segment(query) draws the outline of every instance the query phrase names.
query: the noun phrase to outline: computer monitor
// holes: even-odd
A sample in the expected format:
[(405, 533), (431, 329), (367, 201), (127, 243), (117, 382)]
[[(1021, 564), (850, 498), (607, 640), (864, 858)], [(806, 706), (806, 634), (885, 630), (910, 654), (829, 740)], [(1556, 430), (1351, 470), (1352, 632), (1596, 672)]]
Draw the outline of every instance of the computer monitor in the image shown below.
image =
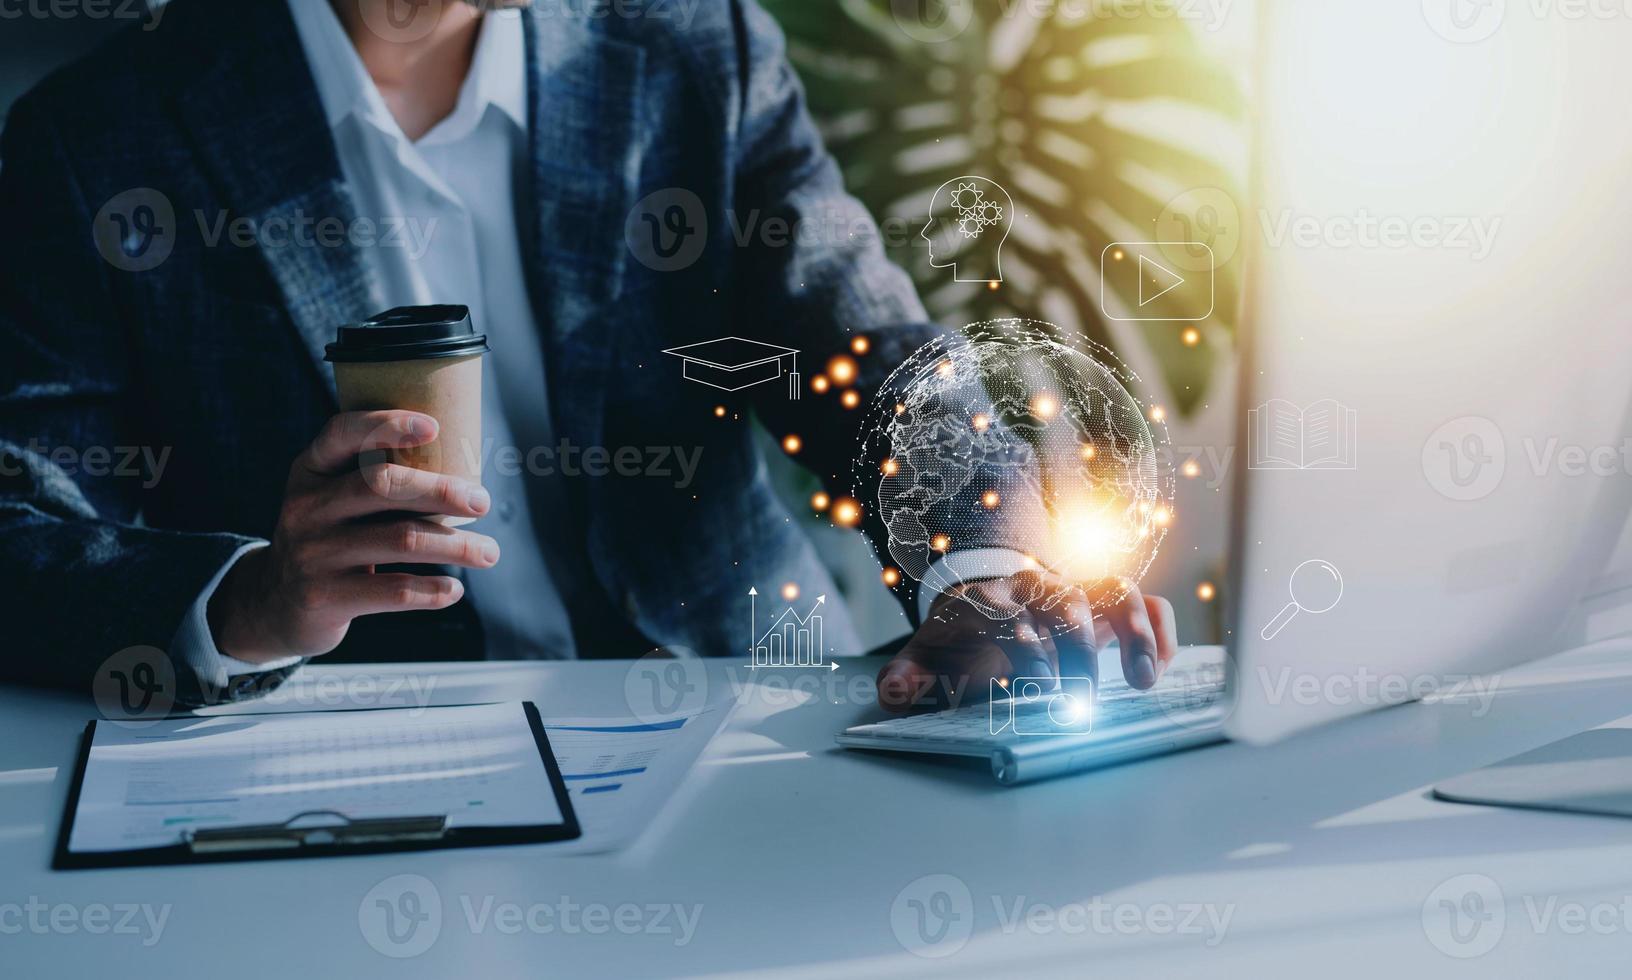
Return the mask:
[(1249, 242), (1231, 580), (1232, 737), (1257, 743), (1558, 651), (1561, 625), (1591, 579), (1600, 572), (1632, 506), (1632, 331), (1627, 324), (1632, 263), (1632, 104), (1614, 94), (1632, 90), (1632, 18), (1613, 18), (1588, 31), (1520, 5), (1466, 5), (1481, 17), (1440, 17), (1456, 1), (1356, 5), (1262, 2), (1256, 195), (1244, 240)]

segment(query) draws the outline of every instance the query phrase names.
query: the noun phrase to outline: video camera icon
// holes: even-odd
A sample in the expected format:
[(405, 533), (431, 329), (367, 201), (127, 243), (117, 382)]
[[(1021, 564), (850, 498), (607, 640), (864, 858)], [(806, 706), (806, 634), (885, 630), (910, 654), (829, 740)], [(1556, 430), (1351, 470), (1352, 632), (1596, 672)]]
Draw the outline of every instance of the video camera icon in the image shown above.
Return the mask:
[(1006, 683), (997, 679), (990, 680), (989, 722), (991, 735), (1001, 734), (1006, 730), (1022, 736), (1038, 735), (1085, 734), (1091, 731), (1094, 693), (1093, 680), (1088, 677), (1016, 677)]

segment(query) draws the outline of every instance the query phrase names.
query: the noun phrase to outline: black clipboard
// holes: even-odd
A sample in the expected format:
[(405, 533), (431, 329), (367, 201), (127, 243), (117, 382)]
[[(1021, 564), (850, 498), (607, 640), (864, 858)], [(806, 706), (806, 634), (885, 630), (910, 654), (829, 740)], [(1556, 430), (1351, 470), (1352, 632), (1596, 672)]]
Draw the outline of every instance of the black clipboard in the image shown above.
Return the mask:
[[(455, 848), (522, 845), (571, 840), (581, 836), (581, 829), (538, 710), (532, 702), (521, 703), (538, 748), (562, 819), (560, 823), (503, 827), (447, 827), (445, 814), (355, 821), (336, 811), (316, 811), (297, 815), (287, 823), (198, 831), (179, 844), (122, 851), (70, 852), (69, 845), (98, 722), (91, 720), (84, 731), (52, 864), (53, 870), (196, 864), (354, 855)], [(390, 709), (366, 708), (361, 711)]]

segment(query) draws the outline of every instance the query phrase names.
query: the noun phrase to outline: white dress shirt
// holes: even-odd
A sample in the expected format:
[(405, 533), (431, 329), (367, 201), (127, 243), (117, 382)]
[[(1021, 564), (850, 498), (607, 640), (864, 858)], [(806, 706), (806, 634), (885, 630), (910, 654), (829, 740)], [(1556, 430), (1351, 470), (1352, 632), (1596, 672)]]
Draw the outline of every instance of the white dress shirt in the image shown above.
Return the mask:
[[(394, 119), (327, 0), (288, 0), (359, 217), (374, 221), (380, 232), (378, 243), (358, 250), (386, 305), (462, 304), (469, 307), (478, 331), (488, 334), (493, 353), (484, 358), (484, 485), (492, 495), (493, 509), (474, 528), (497, 539), (503, 555), (497, 568), (466, 576), (467, 595), (483, 625), (488, 655), (495, 659), (573, 658), (576, 654), (561, 582), (579, 581), (583, 560), (569, 546), (553, 547), (537, 530), (558, 522), (568, 506), (560, 476), (529, 474), (522, 467), (493, 465), (499, 447), (553, 447), (541, 335), (530, 301), (516, 221), (515, 164), (528, 156), (524, 33), (518, 13), (485, 13), (471, 67), (452, 112), (417, 141), (408, 139)], [(236, 661), (217, 652), (204, 615), (210, 596), (233, 563), (251, 546), (230, 560), (199, 597), (176, 638), (178, 650), (206, 681), (289, 665), (293, 661), (257, 666)], [(513, 463), (518, 453), (501, 454)]]

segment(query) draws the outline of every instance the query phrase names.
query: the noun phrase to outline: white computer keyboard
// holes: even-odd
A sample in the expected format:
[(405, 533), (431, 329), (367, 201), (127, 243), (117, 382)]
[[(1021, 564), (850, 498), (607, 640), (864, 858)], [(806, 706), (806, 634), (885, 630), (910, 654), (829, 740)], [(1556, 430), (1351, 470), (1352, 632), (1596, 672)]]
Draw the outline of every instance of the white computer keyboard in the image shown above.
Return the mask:
[[(1109, 679), (1100, 685), (1094, 704), (1092, 731), (1102, 733), (1110, 729), (1147, 722), (1168, 720), (1177, 728), (1204, 714), (1221, 701), (1226, 691), (1220, 665), (1205, 663), (1170, 669), (1154, 691), (1142, 691), (1131, 688), (1121, 678)], [(908, 716), (847, 728), (844, 735), (964, 745), (982, 750), (1032, 736), (1017, 735), (1011, 730), (993, 735), (990, 703), (984, 701), (934, 713)], [(1016, 705), (1015, 711), (1022, 716), (1046, 712), (1046, 705)], [(1023, 726), (1035, 732), (1037, 726)]]

